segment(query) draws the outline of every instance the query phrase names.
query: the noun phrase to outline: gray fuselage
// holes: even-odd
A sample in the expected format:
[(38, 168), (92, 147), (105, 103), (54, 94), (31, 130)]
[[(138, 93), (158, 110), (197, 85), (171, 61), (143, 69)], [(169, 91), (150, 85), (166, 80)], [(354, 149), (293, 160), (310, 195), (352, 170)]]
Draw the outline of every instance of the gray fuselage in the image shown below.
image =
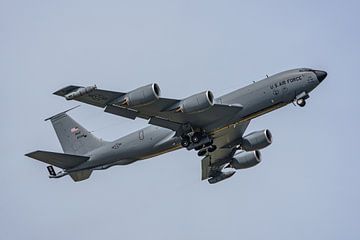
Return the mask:
[[(232, 105), (240, 105), (244, 107), (231, 119), (225, 119), (220, 122), (216, 122), (204, 129), (206, 132), (219, 134), (223, 131), (228, 131), (230, 125), (235, 128), (237, 124), (247, 121), (286, 105), (296, 100), (299, 96), (306, 95), (314, 89), (322, 80), (318, 73), (319, 71), (301, 68), (282, 72), (264, 79), (222, 96), (216, 99), (217, 103)], [(107, 142), (101, 147), (96, 149), (90, 153), (90, 160), (73, 169), (74, 170), (94, 168), (103, 169), (116, 165), (125, 165), (135, 161), (145, 159), (181, 148), (181, 138), (176, 136), (174, 131), (156, 126), (151, 125), (111, 142)], [(240, 138), (243, 136), (235, 133), (232, 138)]]

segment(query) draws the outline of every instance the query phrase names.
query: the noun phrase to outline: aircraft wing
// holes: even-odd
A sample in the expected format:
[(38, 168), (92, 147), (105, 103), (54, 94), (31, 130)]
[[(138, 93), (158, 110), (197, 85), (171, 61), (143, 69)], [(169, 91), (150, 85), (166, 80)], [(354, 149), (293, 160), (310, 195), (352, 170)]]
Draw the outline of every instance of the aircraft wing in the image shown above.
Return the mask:
[(183, 100), (164, 98), (160, 97), (150, 103), (131, 106), (124, 104), (125, 99), (128, 93), (119, 92), (97, 89), (96, 86), (89, 87), (73, 86), (69, 86), (55, 92), (54, 95), (62, 96), (69, 100), (74, 100), (78, 101), (99, 107), (104, 108), (106, 112), (132, 119), (141, 118), (149, 120), (150, 124), (170, 129), (176, 131), (180, 136), (182, 131), (183, 131), (190, 126), (195, 129), (200, 128), (206, 131), (211, 130), (214, 124), (221, 125), (222, 122), (226, 123), (232, 118), (233, 118), (244, 108), (240, 105), (229, 105), (216, 103), (202, 111), (198, 111), (189, 113), (176, 110), (176, 108)]
[[(89, 91), (91, 88), (91, 91), (86, 92), (86, 93), (79, 96), (75, 99), (78, 101), (92, 105), (103, 108), (110, 102), (115, 99), (120, 97), (126, 93), (109, 91), (105, 90), (98, 89), (94, 86), (89, 88)], [(84, 89), (85, 88), (81, 86), (77, 86), (71, 85), (54, 92), (53, 94), (64, 97), (68, 94), (75, 91), (80, 89)]]
[(238, 124), (234, 129), (228, 129), (224, 131), (218, 136), (214, 135), (214, 143), (218, 148), (213, 152), (208, 154), (202, 159), (201, 164), (202, 175), (201, 176), (201, 180), (205, 180), (212, 177), (215, 177), (222, 173), (222, 171), (226, 165), (230, 162), (237, 150), (236, 147), (240, 142), (243, 135), (250, 122), (250, 120)]
[[(201, 176), (201, 180), (205, 180), (211, 177), (215, 177), (221, 173), (224, 166), (228, 163), (226, 159), (231, 159), (234, 155), (236, 150), (235, 148), (232, 148), (228, 149), (221, 149), (217, 150), (212, 153), (209, 154), (201, 160), (201, 168), (202, 172)], [(223, 162), (219, 162), (223, 160)]]

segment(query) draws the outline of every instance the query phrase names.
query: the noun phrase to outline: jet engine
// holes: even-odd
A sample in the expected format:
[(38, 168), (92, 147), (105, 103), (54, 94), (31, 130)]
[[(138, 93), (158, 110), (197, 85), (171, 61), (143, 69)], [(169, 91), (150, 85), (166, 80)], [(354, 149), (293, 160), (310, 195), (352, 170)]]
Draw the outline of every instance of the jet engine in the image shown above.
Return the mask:
[(265, 129), (265, 130), (253, 132), (243, 137), (242, 148), (243, 150), (247, 151), (251, 151), (260, 149), (264, 148), (268, 146), (272, 143), (272, 136), (271, 132), (267, 129)]
[(125, 105), (129, 107), (144, 105), (151, 103), (156, 100), (158, 100), (160, 96), (160, 92), (161, 92), (159, 87), (155, 82), (154, 84), (150, 84), (136, 89), (128, 93), (123, 97), (121, 99), (119, 102), (120, 105)]
[(199, 93), (191, 96), (181, 101), (176, 109), (176, 111), (180, 112), (189, 113), (200, 112), (205, 110), (214, 105), (214, 97), (211, 91), (204, 91), (206, 92)]
[(243, 169), (252, 167), (260, 163), (261, 161), (261, 154), (260, 152), (256, 150), (257, 151), (247, 152), (241, 152), (234, 156), (231, 162), (230, 161), (230, 166), (237, 170), (239, 169)]

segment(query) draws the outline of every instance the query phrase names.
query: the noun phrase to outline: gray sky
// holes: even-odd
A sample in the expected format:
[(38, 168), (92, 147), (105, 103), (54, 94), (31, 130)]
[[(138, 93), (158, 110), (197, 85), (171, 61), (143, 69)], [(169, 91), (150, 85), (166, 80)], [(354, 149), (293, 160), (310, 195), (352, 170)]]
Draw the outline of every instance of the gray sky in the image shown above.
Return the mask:
[[(0, 122), (1, 129), (0, 220), (1, 239), (153, 239), (360, 239), (360, 185), (358, 149), (359, 124), (358, 76), (360, 48), (358, 1), (112, 1), (2, 1), (0, 3), (0, 77), (2, 85), (0, 100), (2, 115)], [(229, 180), (213, 185), (200, 181), (200, 160), (195, 153), (182, 150), (131, 165), (95, 172), (89, 180), (75, 184), (69, 177), (56, 180), (48, 179), (45, 164), (23, 157), (24, 153), (39, 149), (57, 151), (61, 149), (51, 125), (43, 121), (46, 117), (76, 105), (51, 94), (56, 90), (70, 84), (90, 85), (96, 83), (101, 88), (124, 91), (156, 81), (161, 87), (163, 96), (181, 98), (209, 88), (218, 96), (271, 74), (295, 67), (312, 67), (328, 71), (328, 78), (312, 93), (306, 108), (297, 108), (291, 105), (252, 121), (248, 131), (270, 128), (274, 136), (274, 144), (263, 151), (263, 162), (255, 168), (240, 171)], [(104, 113), (99, 109), (85, 105), (71, 112), (72, 116), (97, 135), (109, 141), (146, 125), (142, 120), (132, 121)]]

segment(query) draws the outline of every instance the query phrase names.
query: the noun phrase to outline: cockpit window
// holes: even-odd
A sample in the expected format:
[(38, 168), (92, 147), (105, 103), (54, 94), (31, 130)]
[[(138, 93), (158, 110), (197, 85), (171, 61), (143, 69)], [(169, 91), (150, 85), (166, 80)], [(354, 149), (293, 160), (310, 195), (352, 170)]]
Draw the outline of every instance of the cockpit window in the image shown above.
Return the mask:
[(314, 71), (312, 69), (308, 68), (303, 68), (298, 71), (300, 72), (307, 72)]

